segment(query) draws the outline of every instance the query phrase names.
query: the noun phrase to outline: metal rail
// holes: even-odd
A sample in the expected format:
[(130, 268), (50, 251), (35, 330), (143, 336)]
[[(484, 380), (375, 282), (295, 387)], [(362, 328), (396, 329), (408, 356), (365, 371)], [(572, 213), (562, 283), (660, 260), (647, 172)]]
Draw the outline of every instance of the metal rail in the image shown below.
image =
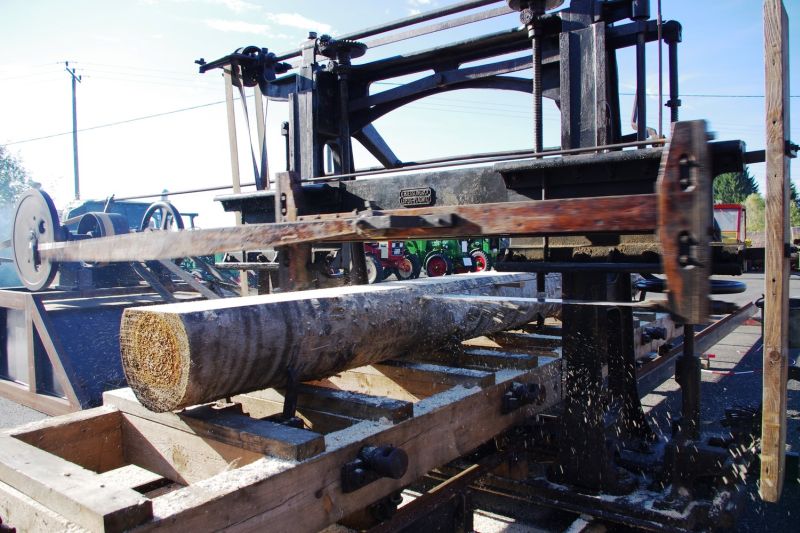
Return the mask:
[(641, 147), (649, 145), (666, 145), (667, 139), (652, 139), (650, 140), (611, 144), (591, 147), (567, 149), (553, 149), (541, 152), (536, 152), (529, 150), (520, 150), (500, 152), (491, 152), (476, 154), (472, 156), (462, 155), (426, 160), (422, 162), (417, 162), (394, 168), (370, 170), (304, 179), (305, 182), (334, 181), (344, 178), (354, 178), (415, 170), (419, 170), (495, 162), (503, 162), (536, 157), (540, 158), (548, 156), (573, 155), (610, 150), (620, 150), (626, 148)]

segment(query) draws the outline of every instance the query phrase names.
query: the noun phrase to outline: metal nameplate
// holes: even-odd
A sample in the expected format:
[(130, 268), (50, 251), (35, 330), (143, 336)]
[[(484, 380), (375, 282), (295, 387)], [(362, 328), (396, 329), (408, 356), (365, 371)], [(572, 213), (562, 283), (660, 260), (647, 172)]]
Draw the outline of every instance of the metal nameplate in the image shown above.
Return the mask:
[(413, 207), (434, 205), (434, 190), (430, 187), (421, 187), (419, 188), (409, 188), (400, 190), (400, 204), (404, 207)]

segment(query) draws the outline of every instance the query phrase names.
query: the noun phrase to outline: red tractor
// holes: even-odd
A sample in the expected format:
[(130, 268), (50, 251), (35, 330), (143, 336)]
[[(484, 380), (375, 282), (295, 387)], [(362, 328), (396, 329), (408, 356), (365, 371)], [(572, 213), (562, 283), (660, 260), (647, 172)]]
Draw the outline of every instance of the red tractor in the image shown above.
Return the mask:
[(421, 269), (419, 258), (415, 255), (407, 253), (403, 241), (384, 241), (364, 243), (367, 265), (368, 283), (376, 283), (386, 279), (393, 273), (398, 280), (414, 279), (419, 277)]

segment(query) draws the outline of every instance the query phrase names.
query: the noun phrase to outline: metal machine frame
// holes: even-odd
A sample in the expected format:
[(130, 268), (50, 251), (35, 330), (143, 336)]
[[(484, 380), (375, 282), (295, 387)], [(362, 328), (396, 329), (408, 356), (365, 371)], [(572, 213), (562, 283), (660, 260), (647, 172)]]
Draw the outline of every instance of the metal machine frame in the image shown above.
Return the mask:
[[(734, 447), (745, 461), (749, 455), (746, 430), (721, 441), (700, 432), (700, 365), (695, 328), (708, 322), (713, 291), (710, 274), (737, 272), (737, 258), (719, 246), (711, 247), (713, 177), (774, 156), (774, 142), (765, 153), (747, 152), (740, 141), (710, 141), (704, 121), (679, 122), (678, 61), (679, 23), (651, 20), (648, 0), (572, 0), (569, 7), (556, 11), (561, 1), (509, 1), (506, 5), (422, 26), (426, 22), (498, 3), (492, 0), (472, 0), (334, 39), (313, 34), (295, 51), (277, 56), (265, 48), (248, 47), (213, 62), (199, 61), (201, 73), (220, 67), (225, 73), (235, 193), (219, 197), (224, 209), (238, 213), (238, 228), (126, 235), (84, 240), (54, 239), (33, 242), (34, 257), (43, 267), (63, 261), (123, 261), (199, 255), (218, 251), (280, 249), (277, 277), (267, 283), (265, 270), (259, 287), (287, 291), (314, 288), (324, 274), (313, 268), (313, 243), (340, 244), (351, 283), (365, 283), (364, 240), (466, 236), (509, 236), (537, 240), (516, 241), (508, 260), (497, 269), (538, 272), (538, 292), (545, 293), (544, 273), (562, 273), (563, 397), (555, 416), (513, 417), (518, 426), (478, 462), (487, 468), (523, 449), (544, 448), (555, 466), (526, 485), (535, 502), (598, 513), (612, 520), (680, 529), (694, 527), (696, 521), (729, 519), (729, 511), (713, 504), (715, 494), (733, 495), (727, 474), (736, 467), (729, 454)], [(534, 149), (402, 163), (372, 125), (377, 118), (426, 96), (469, 87), (532, 93)], [(661, 371), (673, 363), (682, 395), (681, 416), (668, 443), (657, 447), (641, 408), (633, 339), (635, 307), (657, 304), (631, 302), (631, 272), (664, 273), (668, 299), (665, 305), (683, 329), (683, 343), (658, 365)], [(636, 48), (637, 117), (645, 117), (645, 45), (662, 37), (669, 51), (670, 138), (653, 136), (642, 118), (636, 121), (636, 134), (622, 134), (616, 51), (627, 46)], [(369, 48), (504, 14), (518, 10), (523, 27), (387, 59), (368, 61)], [(260, 150), (252, 155), (257, 192), (241, 193), (232, 94), (250, 87), (256, 91), (256, 121)], [(586, 492), (624, 494), (638, 485), (622, 467), (640, 468), (668, 488), (657, 503), (663, 512), (638, 514), (633, 505), (604, 510), (587, 508)], [(291, 117), (285, 126), (287, 167), (272, 184), (268, 179), (262, 96), (288, 101)], [(541, 98), (552, 98), (561, 109), (561, 147), (545, 151), (541, 142)], [(506, 408), (536, 403), (534, 389), (499, 380), (486, 396)], [(309, 463), (336, 467), (346, 454), (354, 472), (371, 461), (372, 450), (349, 443), (348, 453), (326, 452)], [(355, 171), (351, 141), (355, 137), (384, 167)], [(415, 73), (420, 78), (387, 91), (370, 94), (370, 83)], [(348, 479), (344, 477), (318, 496), (348, 502)], [(411, 465), (422, 473), (442, 464), (419, 452)], [(412, 423), (367, 436), (377, 442), (403, 433)], [(107, 417), (154, 417), (130, 406)], [(173, 427), (187, 423), (184, 414), (151, 419)], [(379, 479), (375, 499), (387, 497), (397, 485)], [(322, 161), (326, 146), (333, 153), (334, 175), (325, 174)], [(514, 53), (522, 55), (477, 66), (461, 65)], [(297, 384), (289, 384), (286, 401), (293, 415)], [(781, 433), (776, 411), (770, 405), (770, 431)], [(288, 511), (267, 510), (250, 524), (256, 526), (271, 513), (285, 517)], [(732, 316), (729, 326), (752, 314), (752, 306)], [(463, 446), (471, 451), (485, 441), (486, 433)], [(769, 356), (785, 367), (785, 358), (777, 346)], [(533, 81), (508, 75), (532, 68)], [(254, 485), (241, 488), (263, 499), (267, 496)], [(314, 469), (304, 462), (288, 478)], [(492, 438), (508, 428), (509, 419), (503, 418)], [(224, 498), (234, 498), (237, 488), (227, 484)], [(198, 509), (208, 511), (217, 503), (199, 502)], [(770, 480), (783, 473), (780, 467), (767, 472)], [(480, 467), (459, 479), (466, 485)], [(451, 433), (458, 421), (441, 421)], [(779, 9), (781, 3), (768, 0), (769, 9)], [(688, 521), (674, 521), (675, 511)], [(690, 507), (689, 498), (705, 503)], [(719, 335), (708, 328), (707, 339)]]

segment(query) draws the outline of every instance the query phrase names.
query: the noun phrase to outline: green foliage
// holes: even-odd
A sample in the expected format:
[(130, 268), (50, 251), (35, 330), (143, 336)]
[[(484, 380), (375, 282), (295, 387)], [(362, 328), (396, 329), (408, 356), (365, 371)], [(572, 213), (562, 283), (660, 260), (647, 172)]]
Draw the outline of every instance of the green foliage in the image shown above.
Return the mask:
[(18, 159), (7, 150), (5, 146), (0, 145), (0, 203), (14, 204), (16, 199), (26, 190), (33, 186), (26, 170)]
[(715, 203), (729, 203), (740, 204), (744, 202), (748, 196), (754, 193), (758, 193), (758, 187), (756, 181), (746, 167), (744, 172), (736, 173), (725, 173), (717, 176), (713, 182), (713, 195)]
[(759, 193), (753, 193), (746, 197), (744, 203), (746, 211), (746, 222), (748, 231), (763, 231), (765, 223), (765, 202)]

